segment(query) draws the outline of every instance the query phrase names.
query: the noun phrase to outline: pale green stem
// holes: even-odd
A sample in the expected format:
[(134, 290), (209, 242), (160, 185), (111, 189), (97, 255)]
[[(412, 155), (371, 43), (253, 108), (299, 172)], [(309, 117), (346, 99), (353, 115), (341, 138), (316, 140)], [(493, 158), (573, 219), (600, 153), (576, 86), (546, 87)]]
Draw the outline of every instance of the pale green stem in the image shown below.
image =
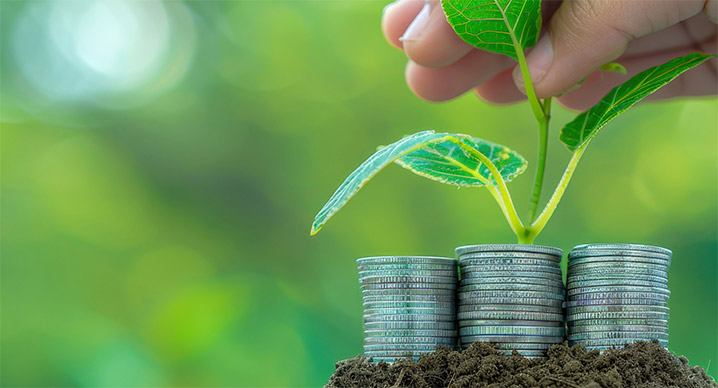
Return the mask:
[(514, 225), (512, 221), (508, 211), (505, 205), (502, 197), (495, 185), (488, 185), (487, 188), (490, 193), (496, 201), (514, 233), (518, 235), (519, 232), (516, 229), (516, 225)]
[(455, 143), (476, 157), (487, 167), (494, 178), (503, 205), (502, 209), (505, 209), (506, 215), (511, 227), (520, 239), (523, 234), (525, 234), (526, 230), (517, 213), (509, 192), (504, 180), (500, 173), (493, 163), (487, 157), (477, 150), (460, 140), (453, 137), (448, 137), (447, 140)]
[(528, 229), (528, 234), (527, 238), (531, 243), (543, 229), (553, 214), (565, 191), (586, 147), (587, 143), (585, 145), (575, 150), (563, 175), (552, 196), (539, 216)]
[(520, 45), (512, 33), (512, 36), (513, 43), (518, 60), (524, 84), (527, 97), (536, 120), (540, 123), (546, 119), (546, 115), (544, 112), (544, 108), (535, 93), (526, 61), (524, 53)]
[(545, 170), (545, 166), (547, 154), (548, 134), (551, 105), (551, 98), (544, 99), (543, 108), (543, 119), (539, 121), (539, 150), (536, 173), (535, 176), (533, 189), (529, 204), (527, 222), (531, 223), (534, 221), (540, 200)]

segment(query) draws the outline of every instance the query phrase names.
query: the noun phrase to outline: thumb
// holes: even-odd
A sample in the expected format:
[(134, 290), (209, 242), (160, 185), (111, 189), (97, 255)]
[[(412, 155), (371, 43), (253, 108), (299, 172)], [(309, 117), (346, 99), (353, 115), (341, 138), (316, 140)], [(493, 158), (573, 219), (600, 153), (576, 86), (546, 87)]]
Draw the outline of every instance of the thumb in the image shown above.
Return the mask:
[[(687, 17), (685, 10), (673, 9), (679, 6), (662, 6), (673, 2), (661, 2), (662, 7), (652, 7), (650, 2), (623, 0), (565, 0), (549, 22), (548, 33), (544, 33), (537, 44), (527, 55), (527, 62), (536, 93), (540, 99), (556, 95), (570, 88), (601, 65), (616, 59), (624, 52), (628, 43), (633, 39), (667, 27)], [(520, 90), (524, 90), (523, 81), (518, 67), (514, 71), (514, 81)]]

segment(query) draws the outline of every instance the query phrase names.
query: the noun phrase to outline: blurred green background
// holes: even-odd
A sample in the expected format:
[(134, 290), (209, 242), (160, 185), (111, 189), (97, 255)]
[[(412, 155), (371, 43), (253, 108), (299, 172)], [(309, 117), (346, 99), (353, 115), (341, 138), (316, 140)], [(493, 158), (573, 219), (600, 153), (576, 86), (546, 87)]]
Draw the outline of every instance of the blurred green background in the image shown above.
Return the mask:
[[(512, 234), (490, 195), (484, 190), (457, 189), (427, 181), (393, 165), (378, 176), (315, 237), (309, 238), (310, 221), (341, 181), (378, 146), (423, 129), (464, 132), (510, 146), (534, 162), (537, 136), (528, 106), (493, 107), (467, 96), (445, 104), (427, 104), (412, 95), (403, 82), (404, 55), (386, 44), (378, 28), (383, 1), (198, 1), (186, 2), (2, 1), (1, 6), (2, 222), (2, 265), (1, 386), (13, 387), (320, 386), (328, 380), (335, 361), (361, 353), (361, 301), (354, 260), (363, 256), (389, 254), (452, 255), (456, 246), (473, 243), (513, 242)], [(718, 355), (718, 105), (715, 98), (645, 104), (614, 121), (590, 147), (551, 223), (536, 242), (569, 250), (574, 244), (594, 242), (636, 242), (660, 245), (675, 250), (670, 276), (670, 349), (715, 372)], [(559, 126), (574, 115), (561, 109), (555, 115), (544, 199), (560, 176), (569, 155), (556, 139)], [(531, 169), (510, 186), (520, 209), (525, 209), (533, 173)]]

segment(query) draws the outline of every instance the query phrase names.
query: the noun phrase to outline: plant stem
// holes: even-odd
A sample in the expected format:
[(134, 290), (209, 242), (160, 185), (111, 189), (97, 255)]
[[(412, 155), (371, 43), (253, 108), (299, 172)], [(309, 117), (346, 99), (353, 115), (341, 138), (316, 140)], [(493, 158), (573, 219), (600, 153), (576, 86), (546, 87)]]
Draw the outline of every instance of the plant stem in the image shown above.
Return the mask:
[(502, 209), (514, 233), (521, 239), (521, 235), (525, 234), (526, 230), (517, 213), (509, 192), (504, 180), (500, 173), (493, 163), (487, 157), (477, 150), (458, 139), (450, 136), (446, 139), (456, 144), (479, 159), (490, 171), (496, 182), (494, 186), (489, 186), (491, 191), (499, 190), (496, 194), (492, 193), (499, 204), (502, 205)]
[(529, 204), (527, 221), (530, 223), (534, 221), (540, 199), (544, 178), (546, 158), (547, 156), (548, 134), (551, 105), (551, 98), (544, 99), (543, 108), (543, 119), (539, 121), (539, 149), (536, 173), (535, 176), (533, 189)]
[(552, 196), (539, 216), (528, 229), (530, 241), (532, 242), (545, 226), (546, 224), (553, 214), (564, 193), (567, 186), (586, 147), (584, 146), (575, 150), (563, 175)]

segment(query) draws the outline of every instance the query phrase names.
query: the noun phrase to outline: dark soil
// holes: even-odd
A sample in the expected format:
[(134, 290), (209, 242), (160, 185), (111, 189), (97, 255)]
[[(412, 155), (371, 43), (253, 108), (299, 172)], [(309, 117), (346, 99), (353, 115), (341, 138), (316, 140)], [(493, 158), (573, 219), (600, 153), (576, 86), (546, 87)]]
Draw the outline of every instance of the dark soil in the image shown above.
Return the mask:
[(383, 387), (391, 388), (406, 387), (475, 387), (508, 388), (536, 387), (549, 388), (653, 388), (675, 387), (686, 388), (718, 387), (714, 380), (700, 367), (691, 367), (685, 357), (676, 357), (656, 342), (637, 342), (622, 349), (613, 349), (600, 353), (595, 350), (589, 351), (580, 346), (569, 346), (565, 343), (551, 347), (548, 352), (548, 358), (529, 360), (515, 353), (509, 356), (496, 352), (492, 344), (475, 343), (469, 348), (460, 352), (443, 348), (423, 356), (416, 362), (405, 360), (390, 364), (382, 363), (374, 364), (368, 358), (361, 356), (336, 363), (336, 370), (325, 387), (360, 388)]

